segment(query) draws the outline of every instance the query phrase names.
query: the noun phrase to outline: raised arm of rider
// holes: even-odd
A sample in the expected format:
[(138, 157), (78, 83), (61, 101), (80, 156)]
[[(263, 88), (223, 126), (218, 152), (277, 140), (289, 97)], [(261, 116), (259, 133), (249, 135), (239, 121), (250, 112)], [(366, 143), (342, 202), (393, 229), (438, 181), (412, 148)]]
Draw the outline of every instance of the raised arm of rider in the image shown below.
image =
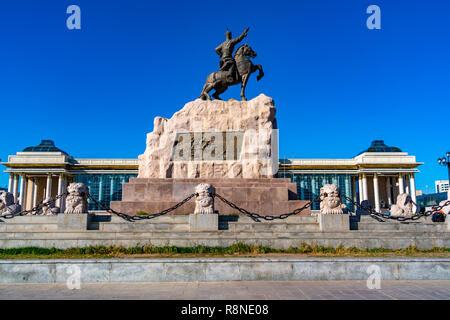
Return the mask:
[(219, 56), (220, 58), (222, 55), (222, 47), (220, 44), (215, 50), (215, 51)]

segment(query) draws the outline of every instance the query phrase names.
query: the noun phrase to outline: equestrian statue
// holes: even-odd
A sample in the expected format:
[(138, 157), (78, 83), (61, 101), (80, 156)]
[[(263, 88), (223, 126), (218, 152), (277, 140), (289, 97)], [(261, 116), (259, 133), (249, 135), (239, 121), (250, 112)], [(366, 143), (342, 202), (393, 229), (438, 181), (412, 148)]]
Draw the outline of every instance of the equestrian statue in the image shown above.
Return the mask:
[(243, 101), (247, 100), (245, 96), (245, 89), (250, 75), (256, 71), (259, 70), (257, 78), (258, 82), (264, 75), (264, 73), (261, 65), (254, 65), (248, 57), (255, 58), (257, 55), (248, 44), (241, 45), (233, 56), (235, 45), (242, 41), (247, 35), (249, 28), (246, 28), (242, 34), (238, 37), (233, 39), (231, 33), (227, 28), (226, 35), (226, 40), (215, 49), (221, 60), (220, 61), (219, 67), (221, 71), (214, 72), (208, 75), (205, 85), (199, 98), (205, 100), (211, 100), (209, 93), (213, 88), (216, 91), (211, 95), (216, 99), (223, 100), (218, 96), (227, 90), (229, 86), (241, 84), (241, 93), (240, 95)]

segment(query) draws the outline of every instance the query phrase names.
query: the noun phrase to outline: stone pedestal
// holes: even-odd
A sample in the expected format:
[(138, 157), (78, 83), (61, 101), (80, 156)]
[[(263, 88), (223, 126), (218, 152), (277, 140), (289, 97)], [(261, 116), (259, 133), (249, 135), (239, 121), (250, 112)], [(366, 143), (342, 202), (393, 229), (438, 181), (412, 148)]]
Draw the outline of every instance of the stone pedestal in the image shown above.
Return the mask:
[(350, 230), (349, 215), (345, 214), (318, 214), (317, 217), (319, 224), (320, 231), (327, 232), (333, 232), (348, 231)]
[(218, 231), (218, 215), (216, 214), (190, 214), (189, 217), (189, 221), (190, 231)]
[(277, 127), (275, 117), (276, 111), (273, 99), (262, 94), (249, 101), (237, 101), (232, 99), (228, 101), (204, 101), (199, 99), (189, 102), (169, 119), (158, 117), (154, 118), (154, 130), (147, 135), (146, 151), (138, 157), (139, 165), (139, 178), (242, 178), (246, 179), (261, 178), (272, 178), (277, 173), (279, 160)]
[[(203, 183), (214, 185), (217, 193), (238, 206), (251, 212), (266, 215), (278, 215), (288, 213), (304, 205), (306, 201), (297, 200), (297, 185), (288, 179), (274, 178), (279, 168), (277, 125), (275, 117), (276, 111), (273, 99), (262, 94), (249, 101), (204, 101), (199, 99), (189, 102), (169, 119), (158, 117), (154, 118), (154, 130), (147, 135), (146, 152), (139, 156), (139, 173), (137, 178), (132, 179), (127, 183), (123, 184), (122, 201), (112, 201), (110, 205), (114, 210), (132, 215), (139, 212), (156, 213), (175, 205), (193, 193), (196, 186)], [(240, 214), (236, 210), (216, 198), (214, 210), (222, 214)], [(169, 214), (189, 214), (194, 212), (194, 201), (189, 201)], [(308, 207), (302, 214), (309, 215), (310, 211)]]
[(83, 231), (88, 230), (88, 225), (91, 220), (92, 215), (88, 214), (59, 214), (57, 215), (58, 219), (57, 226), (58, 224), (58, 230), (69, 231)]
[[(297, 184), (291, 182), (289, 178), (239, 179), (158, 179), (131, 178), (129, 183), (124, 183), (122, 191), (122, 201), (112, 201), (110, 207), (117, 211), (133, 215), (140, 211), (151, 213), (159, 212), (176, 204), (195, 192), (195, 187), (201, 183), (208, 183), (213, 185), (217, 193), (238, 206), (252, 212), (268, 215), (277, 215), (290, 212), (304, 205), (307, 201), (297, 200)], [(239, 212), (216, 198), (214, 204), (215, 210), (222, 214), (240, 214)], [(196, 202), (192, 200), (168, 214), (188, 214), (194, 212)], [(301, 215), (310, 215), (310, 209), (303, 210)]]

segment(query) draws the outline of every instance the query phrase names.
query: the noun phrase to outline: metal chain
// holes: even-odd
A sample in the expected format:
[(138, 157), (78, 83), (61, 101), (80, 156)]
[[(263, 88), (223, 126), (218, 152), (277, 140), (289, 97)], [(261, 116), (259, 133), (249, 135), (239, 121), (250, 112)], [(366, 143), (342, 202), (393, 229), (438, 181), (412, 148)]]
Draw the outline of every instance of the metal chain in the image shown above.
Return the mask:
[[(354, 201), (350, 198), (346, 196), (341, 196), (359, 208), (365, 211), (367, 211), (373, 216), (377, 216), (382, 218), (400, 221), (405, 221), (410, 220), (414, 221), (420, 219), (420, 218), (429, 216), (435, 212), (439, 211), (443, 208), (449, 205), (450, 205), (450, 200), (441, 206), (438, 206), (432, 207), (432, 210), (429, 210), (423, 213), (416, 214), (411, 216), (412, 217), (395, 217), (382, 213), (376, 211), (370, 207), (366, 207), (361, 205)], [(413, 202), (413, 204), (417, 205)]]
[(3, 215), (0, 215), (0, 218), (9, 219), (11, 219), (17, 216), (23, 216), (29, 214), (29, 213), (38, 212), (47, 204), (53, 202), (67, 195), (68, 193), (69, 192), (64, 192), (54, 197), (52, 197), (47, 201), (43, 200), (36, 206), (28, 210), (24, 210), (20, 212), (16, 213), (12, 213)]
[(259, 222), (258, 218), (259, 219), (263, 219), (269, 221), (277, 219), (285, 219), (292, 215), (295, 215), (310, 207), (312, 204), (320, 199), (320, 196), (318, 196), (301, 207), (289, 213), (282, 214), (277, 216), (267, 215), (262, 215), (255, 213), (250, 212), (243, 208), (239, 207), (230, 201), (218, 194), (215, 194), (215, 197), (219, 198), (222, 201), (234, 209), (235, 209), (244, 214), (252, 218), (254, 221)]
[(184, 204), (194, 197), (196, 194), (194, 193), (189, 196), (180, 202), (173, 206), (160, 212), (143, 216), (125, 214), (125, 213), (118, 212), (109, 207), (104, 206), (90, 195), (88, 195), (89, 200), (90, 199), (97, 205), (101, 208), (109, 213), (114, 214), (127, 221), (132, 222), (139, 220), (144, 220), (156, 218), (156, 217), (164, 215), (176, 209)]

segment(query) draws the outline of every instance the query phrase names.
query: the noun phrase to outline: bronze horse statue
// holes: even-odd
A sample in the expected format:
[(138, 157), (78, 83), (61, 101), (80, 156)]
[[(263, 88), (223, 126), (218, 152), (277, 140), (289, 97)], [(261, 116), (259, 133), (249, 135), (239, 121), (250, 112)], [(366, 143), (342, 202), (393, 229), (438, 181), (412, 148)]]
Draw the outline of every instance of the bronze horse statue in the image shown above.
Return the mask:
[(234, 58), (237, 68), (238, 74), (231, 83), (227, 81), (227, 71), (219, 71), (209, 74), (201, 94), (199, 98), (205, 100), (211, 100), (209, 93), (213, 88), (216, 91), (211, 95), (218, 100), (223, 100), (218, 96), (227, 90), (229, 86), (241, 84), (241, 95), (242, 101), (247, 101), (245, 94), (245, 89), (250, 75), (259, 69), (259, 73), (257, 77), (258, 82), (264, 75), (264, 73), (261, 65), (254, 65), (248, 57), (255, 58), (257, 55), (249, 45), (245, 44), (237, 48)]

